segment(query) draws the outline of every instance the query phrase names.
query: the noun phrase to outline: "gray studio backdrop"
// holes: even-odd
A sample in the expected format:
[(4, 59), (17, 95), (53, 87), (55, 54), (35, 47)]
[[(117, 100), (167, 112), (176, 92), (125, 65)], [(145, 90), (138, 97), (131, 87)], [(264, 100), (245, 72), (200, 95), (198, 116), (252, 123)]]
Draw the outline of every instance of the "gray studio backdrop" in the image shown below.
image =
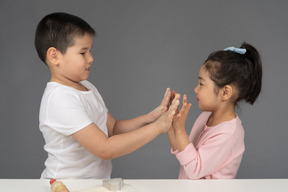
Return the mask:
[[(47, 155), (43, 149), (44, 141), (38, 126), (38, 114), (41, 97), (49, 77), (48, 69), (38, 58), (33, 44), (36, 25), (42, 17), (51, 12), (62, 11), (80, 16), (93, 26), (97, 33), (92, 51), (94, 59), (90, 80), (100, 91), (109, 110), (116, 119), (131, 118), (151, 111), (159, 104), (167, 87), (187, 95), (193, 105), (189, 114), (186, 129), (190, 132), (193, 122), (200, 113), (193, 90), (197, 83), (198, 70), (210, 52), (230, 46), (239, 46), (244, 41), (249, 42), (259, 49), (263, 60), (263, 89), (258, 101), (253, 106), (242, 104), (237, 112), (242, 120), (245, 130), (246, 150), (237, 178), (288, 178), (288, 138), (288, 115), (287, 66), (288, 40), (287, 10), (288, 1), (250, 0), (235, 1), (231, 0), (220, 1), (148, 0), (121, 0), (116, 1), (108, 0), (74, 1), (68, 0), (32, 1), (0, 0), (0, 76), (1, 80), (0, 109), (0, 178), (39, 178)], [(141, 149), (129, 155), (113, 160), (113, 170), (112, 177), (119, 177), (137, 179), (175, 179), (178, 175), (179, 164), (171, 154), (167, 136), (163, 134)]]

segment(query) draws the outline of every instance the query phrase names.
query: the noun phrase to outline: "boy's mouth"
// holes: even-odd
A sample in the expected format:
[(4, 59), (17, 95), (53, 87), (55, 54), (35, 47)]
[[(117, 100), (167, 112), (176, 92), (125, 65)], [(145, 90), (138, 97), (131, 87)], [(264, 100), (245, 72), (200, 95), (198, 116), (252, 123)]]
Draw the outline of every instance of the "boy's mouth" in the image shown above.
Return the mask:
[(88, 68), (85, 68), (85, 70), (90, 72), (90, 67), (86, 67)]

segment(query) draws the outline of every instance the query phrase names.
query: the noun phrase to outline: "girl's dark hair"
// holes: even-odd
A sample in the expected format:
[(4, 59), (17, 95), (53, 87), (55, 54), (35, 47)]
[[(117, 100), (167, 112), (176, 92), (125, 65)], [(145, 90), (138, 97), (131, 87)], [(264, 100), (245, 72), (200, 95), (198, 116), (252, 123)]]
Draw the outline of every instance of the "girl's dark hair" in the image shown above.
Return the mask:
[(253, 105), (259, 94), (260, 94), (262, 82), (262, 64), (260, 56), (257, 50), (253, 46), (249, 44), (244, 42), (240, 48), (246, 49), (246, 54), (241, 54), (231, 51), (222, 51), (224, 50), (214, 52), (209, 55), (204, 64), (205, 69), (209, 72), (211, 78), (219, 88), (221, 88), (228, 84), (235, 86), (238, 91), (238, 97), (236, 98), (236, 102), (243, 100)]
[(53, 13), (46, 16), (40, 21), (37, 27), (35, 35), (35, 40), (34, 42), (38, 55), (43, 62), (46, 63), (46, 52), (50, 47), (54, 47), (58, 50), (63, 54), (66, 52), (67, 48), (74, 45), (74, 37), (78, 35), (82, 36), (87, 33), (93, 36), (95, 35), (95, 31), (87, 22), (80, 18), (76, 16), (70, 14), (64, 13), (58, 12), (60, 13)]

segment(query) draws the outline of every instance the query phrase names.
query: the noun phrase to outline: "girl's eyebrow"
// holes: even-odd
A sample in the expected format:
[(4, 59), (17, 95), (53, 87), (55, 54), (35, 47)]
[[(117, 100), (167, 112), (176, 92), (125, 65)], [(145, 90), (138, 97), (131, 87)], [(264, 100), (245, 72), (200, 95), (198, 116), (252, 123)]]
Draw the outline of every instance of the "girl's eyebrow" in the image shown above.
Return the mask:
[(199, 75), (198, 79), (201, 80), (205, 81), (205, 79), (200, 76)]

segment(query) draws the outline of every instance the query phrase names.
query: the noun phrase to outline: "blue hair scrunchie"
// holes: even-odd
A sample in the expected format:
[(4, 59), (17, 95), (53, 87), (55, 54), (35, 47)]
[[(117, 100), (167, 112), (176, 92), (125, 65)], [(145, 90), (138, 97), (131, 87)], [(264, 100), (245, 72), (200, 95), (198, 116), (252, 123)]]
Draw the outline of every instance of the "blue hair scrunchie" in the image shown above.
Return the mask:
[(228, 47), (223, 50), (225, 51), (230, 51), (240, 54), (245, 54), (246, 53), (246, 49), (240, 48), (230, 47)]

